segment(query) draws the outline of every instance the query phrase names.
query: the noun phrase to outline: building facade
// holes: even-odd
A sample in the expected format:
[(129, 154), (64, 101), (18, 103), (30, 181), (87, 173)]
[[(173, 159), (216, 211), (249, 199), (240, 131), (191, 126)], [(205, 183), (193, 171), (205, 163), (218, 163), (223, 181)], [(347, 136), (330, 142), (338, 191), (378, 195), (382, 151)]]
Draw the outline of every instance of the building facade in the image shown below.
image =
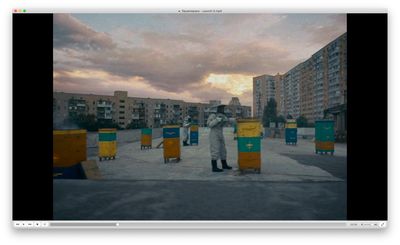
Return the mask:
[(253, 78), (253, 117), (260, 118), (262, 117), (264, 107), (266, 106), (270, 98), (275, 99), (278, 103), (278, 99), (280, 102), (280, 97), (276, 95), (276, 85), (280, 83), (281, 79), (281, 75), (278, 74), (274, 76), (270, 75), (263, 75)]
[[(309, 122), (324, 118), (324, 111), (330, 108), (345, 104), (347, 92), (347, 32), (340, 36), (318, 51), (305, 61), (297, 65), (275, 80), (275, 91), (270, 85), (272, 76), (276, 78), (279, 74), (274, 76), (268, 75), (264, 75), (253, 78), (253, 117), (262, 118), (262, 112), (268, 98), (274, 98), (277, 102), (277, 109), (278, 115), (282, 115), (286, 118), (290, 116), (294, 118), (305, 116)], [(269, 80), (263, 78), (270, 78)]]
[[(95, 115), (96, 120), (108, 120), (119, 125), (122, 128), (138, 128), (149, 127), (154, 128), (161, 127), (168, 124), (181, 124), (186, 116), (190, 116), (194, 122), (202, 126), (206, 124), (208, 116), (207, 110), (212, 106), (208, 103), (202, 103), (186, 102), (181, 100), (129, 97), (127, 91), (115, 91), (113, 96), (88, 94), (82, 94), (58, 92), (53, 92), (53, 123), (55, 128), (60, 128), (68, 120), (79, 115)], [(238, 118), (247, 118), (251, 116), (251, 107), (240, 105), (238, 98), (232, 99), (238, 102), (225, 107), (228, 116)]]

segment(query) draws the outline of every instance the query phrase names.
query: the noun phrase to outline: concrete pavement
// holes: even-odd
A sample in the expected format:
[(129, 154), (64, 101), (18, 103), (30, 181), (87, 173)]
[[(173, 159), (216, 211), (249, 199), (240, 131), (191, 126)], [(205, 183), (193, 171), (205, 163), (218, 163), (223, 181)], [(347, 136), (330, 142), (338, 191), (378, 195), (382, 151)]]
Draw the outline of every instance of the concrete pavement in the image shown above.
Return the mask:
[(96, 159), (103, 176), (103, 180), (54, 180), (54, 218), (58, 220), (335, 220), (346, 219), (346, 182), (347, 150), (345, 144), (335, 144), (335, 155), (316, 155), (313, 141), (299, 139), (297, 146), (286, 145), (283, 139), (275, 139), (267, 138), (262, 140), (262, 162), (261, 175), (250, 171), (241, 175), (237, 169), (237, 142), (233, 140), (232, 128), (225, 128), (225, 137), (228, 154), (228, 162), (235, 169), (218, 173), (211, 172), (207, 129), (201, 128), (198, 146), (182, 147), (182, 160), (178, 163), (172, 162), (165, 164), (163, 160), (163, 149), (155, 149), (161, 138), (153, 139), (153, 149), (140, 151), (140, 142), (136, 140), (119, 142), (116, 160), (98, 162), (97, 149), (92, 147), (88, 150), (89, 159)]
[(286, 183), (251, 181), (155, 181), (142, 180), (138, 181), (126, 181), (110, 180), (102, 181), (80, 180), (56, 180), (54, 184), (54, 218), (60, 220), (341, 220), (346, 219), (346, 184), (342, 182), (326, 182), (310, 183), (290, 182)]
[[(321, 156), (314, 153), (314, 143), (310, 140), (304, 140), (300, 139), (297, 146), (287, 145), (284, 143), (284, 139), (275, 139), (267, 138), (262, 140), (262, 161), (261, 174), (255, 174), (250, 171), (241, 176), (237, 168), (237, 142), (233, 140), (233, 133), (231, 128), (226, 128), (224, 133), (228, 155), (228, 163), (235, 168), (233, 171), (226, 171), (217, 174), (210, 171), (210, 157), (208, 139), (208, 130), (201, 128), (199, 134), (199, 146), (194, 146), (182, 147), (181, 160), (179, 163), (171, 162), (164, 165), (163, 156), (163, 148), (157, 149), (155, 147), (162, 139), (153, 139), (153, 149), (145, 150), (140, 150), (140, 141), (123, 144), (118, 147), (118, 152), (116, 160), (98, 162), (99, 167), (105, 179), (126, 180), (191, 180), (210, 181), (214, 180), (225, 181), (276, 181), (280, 182), (285, 181), (342, 181), (341, 175), (336, 177), (326, 169), (322, 168), (316, 164), (302, 164), (296, 156), (301, 155), (314, 159), (315, 163), (328, 161), (341, 166), (345, 169), (346, 161), (346, 146), (337, 144), (336, 151), (334, 156), (326, 155)], [(89, 158), (98, 160), (95, 154)]]

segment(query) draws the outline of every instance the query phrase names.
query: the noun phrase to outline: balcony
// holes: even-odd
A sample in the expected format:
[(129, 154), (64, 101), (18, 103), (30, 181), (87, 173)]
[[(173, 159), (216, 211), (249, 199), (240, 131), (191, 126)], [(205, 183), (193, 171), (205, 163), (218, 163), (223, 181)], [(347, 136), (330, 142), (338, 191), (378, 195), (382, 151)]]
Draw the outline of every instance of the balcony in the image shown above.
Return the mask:
[(109, 115), (105, 114), (107, 115), (97, 115), (97, 119), (104, 119), (111, 120), (112, 118), (112, 116), (108, 114)]
[(144, 109), (145, 108), (143, 104), (133, 104), (133, 107), (131, 108), (136, 109)]
[(97, 104), (97, 107), (107, 107), (111, 108), (112, 106), (111, 102), (101, 101), (100, 100)]

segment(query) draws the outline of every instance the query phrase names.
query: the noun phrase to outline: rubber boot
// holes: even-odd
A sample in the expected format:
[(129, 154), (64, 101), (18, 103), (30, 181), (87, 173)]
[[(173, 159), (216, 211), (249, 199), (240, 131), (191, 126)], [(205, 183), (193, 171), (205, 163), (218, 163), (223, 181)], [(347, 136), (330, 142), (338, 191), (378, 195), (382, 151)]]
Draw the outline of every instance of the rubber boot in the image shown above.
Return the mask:
[(212, 172), (222, 172), (223, 170), (218, 168), (217, 165), (217, 161), (216, 160), (212, 160), (211, 162), (212, 166)]
[(231, 167), (227, 164), (226, 160), (221, 160), (223, 170), (224, 169), (229, 169), (229, 170), (233, 168)]

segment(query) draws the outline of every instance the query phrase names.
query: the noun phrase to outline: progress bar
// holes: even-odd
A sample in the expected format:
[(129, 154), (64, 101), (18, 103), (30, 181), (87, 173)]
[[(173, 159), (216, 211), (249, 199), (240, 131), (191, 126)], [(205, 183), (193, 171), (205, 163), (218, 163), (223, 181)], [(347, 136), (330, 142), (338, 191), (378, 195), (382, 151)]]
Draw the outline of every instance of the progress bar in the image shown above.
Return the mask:
[(14, 221), (12, 225), (16, 228), (25, 229), (78, 229), (83, 228), (100, 229), (104, 228), (117, 229), (382, 229), (387, 227), (387, 221)]

